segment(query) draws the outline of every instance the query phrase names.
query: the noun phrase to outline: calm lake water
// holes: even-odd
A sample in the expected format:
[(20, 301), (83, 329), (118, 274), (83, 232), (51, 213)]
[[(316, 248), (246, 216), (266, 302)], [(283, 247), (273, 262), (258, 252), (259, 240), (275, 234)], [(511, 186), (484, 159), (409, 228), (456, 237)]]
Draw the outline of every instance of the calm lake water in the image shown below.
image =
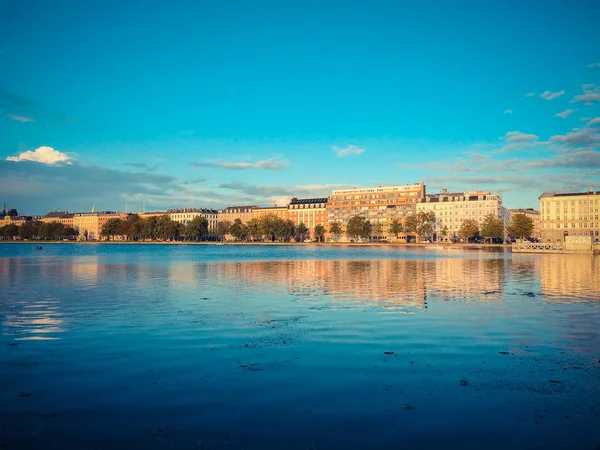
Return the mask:
[(372, 247), (318, 247), (138, 245), (46, 245), (38, 252), (33, 245), (2, 244), (0, 250), (0, 449), (79, 449), (320, 449), (455, 448), (459, 449), (552, 448), (598, 449), (600, 438), (600, 258), (587, 255), (513, 255), (503, 249), (476, 250)]

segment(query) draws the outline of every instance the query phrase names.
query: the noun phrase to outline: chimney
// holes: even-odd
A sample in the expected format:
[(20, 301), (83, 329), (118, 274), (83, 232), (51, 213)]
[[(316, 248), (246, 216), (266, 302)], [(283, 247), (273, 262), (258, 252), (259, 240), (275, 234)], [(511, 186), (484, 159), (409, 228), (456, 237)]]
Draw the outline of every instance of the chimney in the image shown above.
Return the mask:
[(442, 194), (447, 194), (447, 192), (448, 192), (446, 188), (443, 188), (441, 191)]

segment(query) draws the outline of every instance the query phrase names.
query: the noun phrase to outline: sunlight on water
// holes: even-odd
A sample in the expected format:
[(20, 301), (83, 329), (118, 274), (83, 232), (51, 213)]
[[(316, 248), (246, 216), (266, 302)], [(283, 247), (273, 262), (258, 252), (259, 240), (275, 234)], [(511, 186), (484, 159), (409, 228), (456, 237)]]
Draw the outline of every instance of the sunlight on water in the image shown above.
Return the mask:
[(600, 349), (600, 263), (591, 255), (515, 255), (502, 251), (479, 251), (364, 248), (168, 246), (46, 246), (43, 255), (23, 245), (0, 245), (0, 443), (10, 448), (115, 448), (115, 443), (130, 448), (396, 448), (398, 441), (408, 448), (446, 447), (455, 448), (595, 448), (599, 443)]

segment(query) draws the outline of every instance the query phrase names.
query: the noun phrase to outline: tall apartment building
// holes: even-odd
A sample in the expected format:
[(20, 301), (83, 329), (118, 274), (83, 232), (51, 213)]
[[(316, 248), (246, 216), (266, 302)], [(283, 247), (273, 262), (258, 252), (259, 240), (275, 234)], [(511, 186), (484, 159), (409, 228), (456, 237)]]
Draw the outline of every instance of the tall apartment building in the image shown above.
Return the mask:
[(508, 210), (512, 216), (516, 214), (524, 214), (532, 220), (534, 228), (531, 237), (536, 240), (541, 239), (541, 224), (540, 211), (530, 208), (521, 208), (517, 209), (512, 209)]
[(166, 211), (169, 218), (179, 223), (186, 225), (192, 220), (197, 217), (205, 217), (208, 221), (208, 227), (209, 231), (215, 231), (217, 227), (218, 217), (218, 212), (217, 210), (202, 208), (185, 208), (181, 209), (171, 209)]
[(288, 219), (288, 206), (279, 206), (275, 205), (272, 207), (253, 207), (251, 216), (254, 220), (260, 218), (264, 216), (271, 215), (278, 217), (284, 220)]
[(239, 218), (243, 224), (247, 222), (252, 218), (252, 209), (256, 207), (256, 205), (250, 205), (248, 206), (229, 206), (224, 209), (218, 210), (218, 221), (221, 222), (228, 221), (232, 223)]
[(600, 191), (594, 191), (590, 188), (589, 192), (573, 193), (544, 193), (539, 197), (540, 203), (541, 225), (542, 241), (547, 242), (563, 242), (565, 236), (591, 236), (593, 242), (600, 239), (600, 222), (599, 218), (600, 198)]
[(315, 238), (314, 230), (317, 225), (327, 226), (327, 198), (318, 198), (304, 199), (292, 198), (292, 199), (287, 208), (287, 217), (294, 222), (295, 226), (302, 223), (308, 228), (311, 238)]
[[(439, 240), (454, 241), (458, 239), (458, 232), (462, 222), (466, 219), (473, 219), (481, 226), (486, 215), (491, 214), (503, 221), (505, 227), (509, 225), (510, 221), (510, 212), (502, 206), (502, 199), (500, 194), (495, 194), (485, 191), (463, 192), (448, 192), (445, 188), (439, 193), (426, 195), (418, 204), (418, 211), (434, 211), (436, 218), (435, 228), (434, 232)], [(442, 236), (441, 231), (445, 226), (448, 231), (446, 237)]]
[(120, 213), (109, 211), (105, 211), (101, 212), (89, 212), (75, 213), (73, 219), (73, 227), (79, 231), (79, 240), (100, 240), (102, 227), (108, 221), (115, 218), (119, 218), (122, 220), (126, 220), (129, 215), (128, 213)]
[[(345, 226), (351, 218), (357, 215), (363, 216), (373, 224), (381, 223), (385, 234), (387, 233), (388, 227), (392, 220), (397, 219), (403, 224), (407, 216), (416, 213), (418, 202), (425, 197), (425, 186), (422, 182), (408, 185), (370, 188), (334, 190), (328, 198), (327, 207), (327, 223), (338, 222)], [(406, 239), (406, 235), (402, 235), (400, 239)]]

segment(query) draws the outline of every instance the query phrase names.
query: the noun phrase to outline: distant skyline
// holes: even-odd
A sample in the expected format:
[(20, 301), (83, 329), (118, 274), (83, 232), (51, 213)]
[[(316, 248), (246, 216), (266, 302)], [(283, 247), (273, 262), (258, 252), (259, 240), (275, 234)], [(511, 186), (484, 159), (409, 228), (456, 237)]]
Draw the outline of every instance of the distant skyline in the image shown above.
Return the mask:
[(502, 191), (506, 208), (538, 207), (541, 192), (600, 190), (600, 5), (595, 1), (520, 2), (516, 1), (330, 2), (206, 2), (202, 1), (140, 2), (108, 0), (103, 2), (0, 0), (0, 202), (26, 213), (43, 214), (50, 210), (124, 209), (141, 210), (143, 200), (147, 210), (190, 207), (223, 207), (236, 204), (281, 205), (292, 197), (326, 197), (333, 189), (425, 182), (428, 192), (467, 190)]

